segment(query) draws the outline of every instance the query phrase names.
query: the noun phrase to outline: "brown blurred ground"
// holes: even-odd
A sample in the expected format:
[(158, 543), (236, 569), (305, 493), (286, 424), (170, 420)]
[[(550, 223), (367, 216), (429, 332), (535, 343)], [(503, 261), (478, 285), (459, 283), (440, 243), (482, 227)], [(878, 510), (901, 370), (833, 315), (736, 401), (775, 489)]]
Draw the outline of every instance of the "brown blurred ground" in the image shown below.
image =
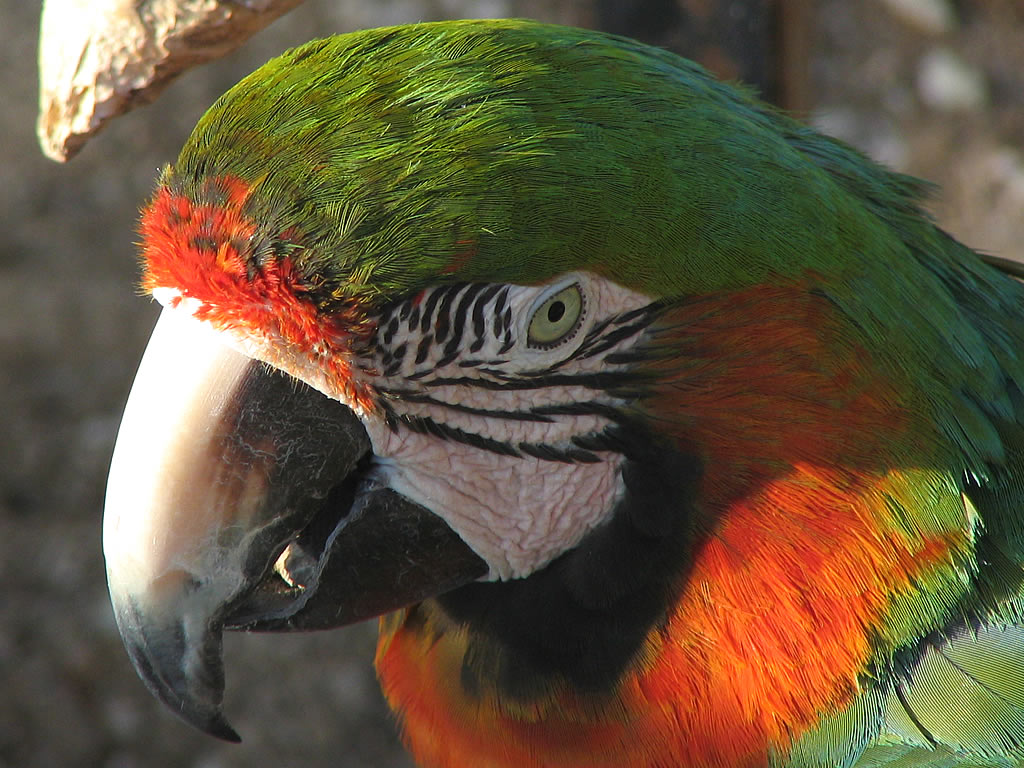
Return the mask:
[[(43, 160), (34, 142), (35, 50), (39, 8), (34, 2), (0, 4), (0, 127), (0, 203), (5, 231), (0, 243), (0, 634), (0, 768), (28, 766), (231, 766), (254, 765), (368, 767), (407, 766), (373, 680), (371, 626), (302, 637), (229, 636), (227, 713), (246, 741), (240, 746), (222, 745), (181, 725), (163, 711), (136, 679), (120, 646), (106, 600), (100, 541), (103, 484), (120, 412), (156, 310), (134, 293), (134, 220), (159, 165), (170, 160), (206, 105), (244, 74), (281, 50), (313, 37), (352, 28), (462, 15), (522, 15), (569, 23), (594, 24), (607, 17), (612, 4), (582, 0), (392, 1), (311, 0), (227, 59), (184, 76), (152, 106), (119, 119), (66, 167)], [(940, 3), (956, 12), (953, 24), (938, 27), (919, 16), (898, 15), (880, 0), (813, 2), (809, 91), (816, 122), (894, 166), (943, 184), (934, 209), (944, 225), (973, 246), (1024, 259), (1024, 13), (1016, 0)], [(670, 0), (646, 7), (660, 12), (674, 5)], [(679, 0), (679, 10), (702, 4)]]

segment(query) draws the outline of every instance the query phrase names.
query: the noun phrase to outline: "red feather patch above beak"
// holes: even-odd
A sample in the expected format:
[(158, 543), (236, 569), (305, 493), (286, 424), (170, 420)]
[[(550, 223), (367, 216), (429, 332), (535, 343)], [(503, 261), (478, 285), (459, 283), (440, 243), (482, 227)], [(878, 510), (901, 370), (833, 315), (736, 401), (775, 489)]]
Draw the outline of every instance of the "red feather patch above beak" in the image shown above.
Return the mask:
[[(197, 318), (231, 334), (247, 352), (323, 390), (325, 381), (330, 394), (352, 406), (367, 409), (373, 405), (368, 386), (354, 378), (352, 364), (353, 348), (365, 343), (372, 333), (372, 324), (353, 302), (325, 313), (311, 296), (309, 280), (301, 274), (288, 251), (302, 248), (299, 234), (293, 229), (278, 234), (277, 241), (290, 247), (256, 257), (256, 244), (260, 239), (257, 225), (242, 209), (253, 188), (236, 177), (222, 177), (205, 181), (202, 197), (218, 202), (197, 202), (163, 185), (143, 212), (141, 222), (143, 272), (142, 285), (147, 294), (163, 288), (174, 291), (166, 303), (175, 308), (188, 299)], [(302, 373), (316, 370), (315, 382)]]

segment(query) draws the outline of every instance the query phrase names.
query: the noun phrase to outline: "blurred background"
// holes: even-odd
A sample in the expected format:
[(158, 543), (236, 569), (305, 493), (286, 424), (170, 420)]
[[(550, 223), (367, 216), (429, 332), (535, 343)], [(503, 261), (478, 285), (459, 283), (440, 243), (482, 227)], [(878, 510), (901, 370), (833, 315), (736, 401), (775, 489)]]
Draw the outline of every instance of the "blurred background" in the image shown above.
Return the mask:
[(136, 293), (135, 220), (162, 163), (170, 162), (204, 109), (236, 80), (284, 49), (315, 37), (370, 26), (455, 17), (522, 16), (622, 32), (700, 59), (720, 73), (755, 80), (767, 95), (894, 168), (940, 183), (932, 208), (942, 225), (973, 247), (1024, 260), (1024, 5), (1018, 0), (803, 0), (796, 2), (693, 0), (309, 0), (225, 59), (183, 75), (152, 105), (119, 118), (66, 166), (42, 158), (34, 139), (39, 2), (0, 3), (0, 213), (5, 229), (0, 245), (0, 766), (278, 766), (409, 767), (373, 679), (371, 625), (306, 636), (227, 636), (227, 716), (245, 739), (241, 746), (224, 745), (183, 726), (147, 693), (123, 652), (107, 602), (100, 539), (104, 480), (124, 401), (157, 309)]

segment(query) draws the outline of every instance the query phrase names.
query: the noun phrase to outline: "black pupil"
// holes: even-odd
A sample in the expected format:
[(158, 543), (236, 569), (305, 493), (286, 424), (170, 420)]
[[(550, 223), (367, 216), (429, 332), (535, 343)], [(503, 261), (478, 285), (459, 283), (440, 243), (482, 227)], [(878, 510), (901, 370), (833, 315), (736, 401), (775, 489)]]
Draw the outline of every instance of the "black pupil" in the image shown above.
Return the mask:
[(566, 307), (562, 301), (555, 301), (548, 307), (547, 316), (549, 322), (555, 323), (562, 319), (565, 314)]

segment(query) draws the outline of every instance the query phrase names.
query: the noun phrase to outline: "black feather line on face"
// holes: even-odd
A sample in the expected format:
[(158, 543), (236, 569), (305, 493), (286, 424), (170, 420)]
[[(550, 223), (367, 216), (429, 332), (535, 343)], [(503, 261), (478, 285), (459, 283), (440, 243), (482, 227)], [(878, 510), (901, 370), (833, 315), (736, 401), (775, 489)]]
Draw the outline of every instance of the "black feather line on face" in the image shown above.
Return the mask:
[[(380, 350), (382, 358), (380, 365), (391, 377), (399, 372), (400, 366), (393, 365), (394, 360), (401, 357), (392, 348), (403, 322), (408, 330), (399, 343), (400, 349), (413, 340), (417, 349), (414, 365), (423, 365), (436, 352), (441, 356), (430, 365), (432, 369), (442, 368), (456, 362), (462, 353), (477, 354), (488, 341), (488, 329), (492, 338), (501, 342), (500, 355), (509, 352), (516, 342), (511, 308), (508, 304), (510, 286), (505, 284), (463, 283), (438, 286), (424, 290), (412, 297), (384, 306), (374, 318), (378, 328), (374, 349)], [(612, 320), (607, 320), (590, 332), (584, 346), (590, 348)], [(496, 361), (471, 360), (461, 367), (475, 367), (489, 361), (492, 365), (506, 365), (508, 360)], [(610, 348), (631, 334), (619, 332), (609, 343)], [(580, 355), (577, 353), (552, 366), (552, 370)], [(418, 370), (414, 375), (419, 379), (426, 375)], [(641, 330), (645, 323), (636, 323), (636, 331)], [(418, 333), (420, 339), (410, 338)], [(467, 350), (464, 345), (470, 338)]]
[[(436, 286), (383, 308), (377, 318), (376, 360), (387, 381), (377, 383), (376, 390), (385, 407), (385, 422), (394, 433), (403, 429), (505, 456), (563, 463), (592, 463), (604, 460), (599, 454), (620, 453), (624, 447), (608, 427), (595, 430), (593, 421), (586, 427), (589, 431), (563, 437), (557, 443), (501, 440), (501, 434), (484, 435), (449, 424), (445, 412), (523, 423), (554, 424), (560, 418), (596, 417), (612, 425), (623, 424), (622, 411), (615, 402), (644, 397), (647, 374), (640, 369), (569, 373), (560, 370), (570, 361), (594, 358), (640, 337), (663, 307), (657, 302), (602, 320), (589, 330), (577, 348), (542, 370), (512, 370), (512, 359), (469, 359), (458, 362), (458, 367), (476, 375), (437, 376), (437, 371), (456, 362), (460, 354), (479, 350), (487, 340), (505, 341), (501, 348), (506, 350), (515, 344), (509, 284), (468, 283)], [(474, 391), (526, 392), (557, 388), (593, 391), (589, 399), (513, 409), (464, 405), (457, 394), (433, 395), (444, 388), (467, 393)], [(411, 354), (416, 371), (402, 375), (403, 365)], [(403, 322), (408, 330), (399, 335)], [(410, 409), (411, 404), (427, 408)]]
[[(412, 380), (431, 378), (434, 370), (456, 363), (464, 368), (490, 367), (481, 371), (503, 382), (503, 387), (518, 378), (529, 379), (537, 386), (565, 384), (570, 382), (553, 380), (537, 381), (572, 362), (596, 357), (605, 353), (627, 355), (629, 350), (613, 351), (625, 342), (638, 338), (665, 309), (665, 303), (656, 302), (603, 319), (590, 328), (576, 349), (544, 370), (513, 373), (496, 369), (509, 364), (509, 360), (457, 360), (463, 353), (478, 354), (490, 337), (501, 343), (497, 355), (506, 355), (517, 343), (509, 295), (511, 286), (504, 284), (458, 283), (432, 287), (383, 308), (376, 317), (378, 328), (376, 346), (386, 358), (381, 364), (389, 377), (397, 374), (401, 367), (392, 363), (401, 356), (391, 349), (403, 321), (409, 334), (420, 338), (403, 338), (399, 346), (402, 351), (409, 342), (416, 342), (415, 365), (420, 366), (439, 354), (429, 370), (417, 371), (408, 377)], [(588, 386), (593, 379), (579, 379), (580, 386)], [(475, 383), (468, 379), (458, 382), (471, 386)], [(445, 379), (446, 384), (456, 383), (451, 379)], [(634, 361), (641, 358), (617, 358)]]

